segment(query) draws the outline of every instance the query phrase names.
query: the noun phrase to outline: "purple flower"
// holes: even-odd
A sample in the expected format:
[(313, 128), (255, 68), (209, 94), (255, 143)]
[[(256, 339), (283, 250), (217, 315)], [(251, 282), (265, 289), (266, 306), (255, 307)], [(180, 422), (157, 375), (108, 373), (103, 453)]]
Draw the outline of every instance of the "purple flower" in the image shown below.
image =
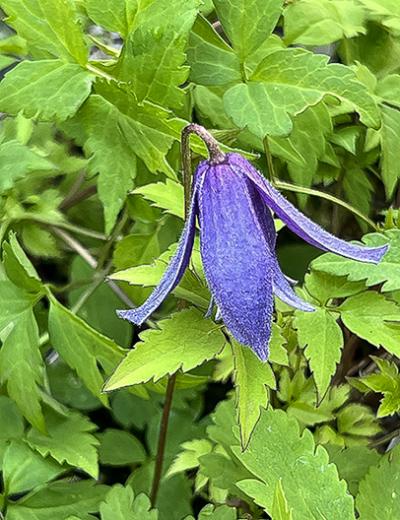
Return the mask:
[(188, 265), (194, 241), (196, 216), (199, 220), (201, 253), (207, 283), (224, 323), (238, 341), (251, 347), (261, 360), (267, 360), (273, 308), (273, 294), (291, 306), (304, 311), (314, 311), (313, 307), (295, 294), (290, 283), (281, 270), (275, 253), (276, 235), (271, 211), (275, 213), (288, 227), (307, 242), (321, 249), (364, 262), (379, 263), (389, 246), (372, 248), (355, 245), (337, 238), (324, 230), (299, 211), (289, 202), (246, 160), (238, 154), (219, 155), (217, 159), (202, 161), (195, 172), (190, 211), (177, 250), (159, 284), (144, 304), (134, 309), (118, 311), (119, 316), (139, 325), (143, 323), (177, 285)]

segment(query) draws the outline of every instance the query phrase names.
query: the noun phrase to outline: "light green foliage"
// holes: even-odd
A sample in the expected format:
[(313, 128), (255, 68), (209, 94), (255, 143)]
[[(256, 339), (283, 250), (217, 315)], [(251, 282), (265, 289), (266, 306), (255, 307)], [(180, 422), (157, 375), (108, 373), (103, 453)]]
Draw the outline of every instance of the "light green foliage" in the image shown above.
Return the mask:
[(385, 232), (385, 234), (379, 233), (371, 233), (363, 237), (363, 243), (369, 246), (377, 246), (389, 243), (390, 247), (381, 262), (377, 265), (358, 262), (331, 254), (322, 255), (312, 262), (312, 268), (316, 270), (338, 276), (347, 276), (348, 280), (353, 281), (365, 281), (366, 286), (371, 286), (383, 283), (381, 290), (385, 292), (400, 289), (400, 272), (399, 268), (400, 230), (393, 229)]
[(125, 38), (133, 28), (137, 25), (136, 18), (140, 11), (145, 10), (154, 0), (116, 0), (118, 1), (109, 0), (103, 1), (101, 5), (95, 0), (85, 0), (85, 7), (91, 19), (96, 23), (106, 28), (111, 31), (119, 32)]
[(343, 345), (343, 335), (340, 327), (337, 322), (337, 317), (326, 309), (318, 308), (315, 312), (309, 313), (298, 311), (297, 310), (294, 325), (297, 330), (298, 338), (300, 346), (305, 348), (305, 355), (309, 362), (311, 371), (312, 371), (320, 398), (322, 398), (329, 386), (331, 378), (335, 372), (337, 363), (339, 362)]
[(129, 486), (125, 487), (116, 484), (108, 493), (105, 501), (100, 506), (101, 520), (134, 520), (138, 519), (149, 520), (158, 520), (158, 515), (157, 510), (151, 509), (150, 500), (146, 495), (142, 494), (135, 497), (133, 491)]
[(284, 27), (285, 40), (288, 44), (323, 45), (342, 39), (343, 37), (350, 38), (360, 34), (367, 33), (364, 25), (365, 19), (365, 13), (363, 9), (356, 0), (299, 0), (288, 3), (284, 13), (284, 18), (285, 22)]
[(101, 390), (103, 383), (103, 377), (99, 369), (98, 363), (108, 375), (123, 357), (124, 351), (111, 340), (99, 333), (82, 320), (74, 315), (52, 296), (49, 318), (49, 334), (54, 347), (68, 365), (76, 371), (90, 391), (104, 403), (107, 403), (107, 397), (101, 394)]
[(360, 4), (364, 6), (371, 18), (379, 20), (383, 26), (392, 31), (397, 35), (400, 33), (400, 7), (396, 0), (359, 0)]
[(58, 413), (49, 411), (46, 415), (46, 423), (47, 433), (45, 434), (33, 429), (28, 432), (27, 440), (30, 446), (36, 450), (44, 457), (49, 454), (61, 464), (65, 462), (71, 465), (82, 469), (94, 478), (97, 478), (98, 472), (98, 457), (96, 447), (99, 443), (92, 433), (96, 428), (94, 424), (90, 422), (88, 418), (77, 413), (72, 413), (64, 416)]
[(397, 447), (383, 457), (378, 466), (372, 466), (367, 474), (360, 484), (359, 491), (356, 501), (357, 509), (360, 515), (360, 520), (392, 520), (400, 515), (400, 499), (399, 492), (400, 488), (399, 455), (399, 448)]
[[(197, 520), (235, 520), (237, 517), (235, 511), (235, 509), (226, 505), (214, 506), (210, 504), (204, 506), (200, 512)], [(190, 520), (189, 516), (184, 520)]]
[(107, 382), (105, 387), (106, 391), (137, 384), (152, 380), (156, 381), (167, 374), (171, 374), (180, 369), (185, 372), (214, 357), (221, 351), (225, 343), (225, 339), (221, 332), (211, 323), (203, 318), (200, 312), (193, 310), (185, 310), (175, 314), (170, 318), (159, 322), (159, 330), (144, 331), (140, 335), (141, 340), (136, 346), (124, 359)]
[(350, 383), (354, 385), (359, 391), (368, 392), (370, 391), (382, 393), (384, 397), (377, 412), (377, 417), (384, 417), (396, 413), (400, 408), (400, 378), (397, 365), (387, 360), (381, 359), (377, 357), (372, 358), (376, 364), (380, 372), (367, 375), (357, 379), (350, 379)]
[(239, 84), (226, 91), (224, 98), (224, 105), (228, 114), (239, 128), (247, 126), (252, 133), (262, 138), (266, 135), (281, 136), (289, 134), (293, 125), (290, 117), (304, 110), (307, 106), (316, 104), (330, 94), (360, 113), (361, 118), (367, 125), (374, 126), (378, 124), (379, 115), (374, 100), (357, 80), (350, 70), (340, 65), (335, 64), (327, 65), (327, 58), (303, 51), (290, 49), (276, 51), (270, 54), (263, 60), (252, 75), (251, 82), (244, 84)]
[(276, 485), (272, 507), (272, 511), (271, 512), (273, 520), (292, 520), (293, 518), (292, 511), (288, 509), (287, 501), (283, 490), (281, 480), (279, 480)]
[[(253, 0), (249, 1), (243, 0), (214, 0), (217, 14), (225, 32), (229, 38), (234, 50), (242, 62), (250, 54), (259, 47), (270, 34), (275, 27), (281, 13), (283, 4), (283, 0)], [(251, 16), (248, 15), (250, 10)]]
[(212, 450), (212, 445), (210, 441), (206, 439), (194, 439), (194, 440), (186, 442), (182, 444), (182, 451), (177, 456), (169, 468), (167, 472), (168, 477), (178, 473), (196, 468), (199, 466), (199, 458), (204, 455), (209, 454)]
[[(272, 510), (276, 485), (280, 481), (287, 503), (287, 507), (292, 509), (293, 520), (300, 519), (306, 520), (321, 518), (321, 514), (328, 518), (354, 519), (353, 500), (347, 492), (345, 481), (340, 481), (335, 466), (329, 463), (327, 452), (320, 445), (316, 448), (310, 431), (306, 430), (301, 435), (296, 421), (288, 418), (285, 412), (269, 410), (263, 413), (246, 451), (242, 453), (238, 447), (233, 448), (235, 454), (248, 470), (253, 474), (254, 478), (241, 481), (237, 484), (244, 492), (265, 508), (268, 513)], [(264, 438), (268, 438), (267, 444)], [(303, 482), (307, 482), (306, 488)]]
[(260, 417), (262, 408), (266, 408), (268, 401), (268, 388), (276, 389), (275, 377), (270, 365), (259, 360), (255, 354), (248, 348), (241, 345), (233, 340), (232, 345), (235, 369), (234, 374), (234, 378), (236, 394), (238, 420), (241, 436), (241, 441), (243, 448), (247, 447), (251, 435)]

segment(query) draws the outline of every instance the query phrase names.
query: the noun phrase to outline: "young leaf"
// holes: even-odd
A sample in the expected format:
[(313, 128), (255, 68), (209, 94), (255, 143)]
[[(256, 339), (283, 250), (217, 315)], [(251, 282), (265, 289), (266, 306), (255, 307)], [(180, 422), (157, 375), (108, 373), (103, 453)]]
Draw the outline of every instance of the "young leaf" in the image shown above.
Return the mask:
[(319, 102), (327, 96), (333, 96), (359, 113), (362, 121), (368, 126), (376, 127), (379, 123), (379, 113), (374, 100), (364, 85), (358, 82), (353, 71), (339, 64), (327, 64), (328, 58), (323, 56), (296, 49), (284, 49), (269, 54), (262, 62), (252, 76), (251, 81), (233, 86), (224, 95), (224, 108), (239, 128), (247, 127), (255, 135), (263, 139), (266, 135), (281, 136), (289, 134), (293, 127), (291, 117), (301, 112), (306, 108)]
[(50, 458), (44, 458), (36, 452), (31, 449), (25, 442), (13, 440), (9, 445), (4, 454), (3, 465), (3, 476), (6, 495), (11, 495), (29, 491), (46, 483), (65, 471), (66, 470)]
[(294, 326), (297, 330), (298, 338), (300, 346), (305, 349), (305, 355), (309, 362), (314, 378), (320, 399), (323, 397), (330, 383), (331, 378), (335, 372), (337, 363), (339, 362), (343, 345), (343, 335), (340, 327), (337, 323), (337, 319), (332, 313), (325, 309), (321, 308), (317, 308), (314, 312), (308, 313), (297, 311), (295, 315)]
[(32, 428), (28, 433), (27, 440), (31, 447), (38, 451), (44, 458), (49, 454), (61, 464), (66, 462), (70, 465), (81, 469), (96, 479), (98, 475), (98, 457), (96, 448), (99, 443), (95, 436), (90, 433), (97, 428), (87, 417), (75, 412), (64, 416), (60, 415), (53, 411), (49, 411), (46, 415), (47, 434), (44, 434)]
[(276, 25), (282, 12), (283, 0), (214, 0), (216, 11), (221, 24), (241, 62), (256, 49), (269, 37)]
[(60, 60), (42, 60), (40, 61), (23, 61), (10, 71), (0, 83), (0, 110), (12, 115), (16, 115), (21, 111), (27, 117), (36, 117), (46, 121), (63, 121), (76, 113), (90, 93), (94, 76), (79, 65), (72, 63), (65, 63)]
[(366, 340), (373, 345), (378, 347), (382, 345), (388, 351), (398, 356), (400, 355), (400, 308), (393, 301), (386, 299), (382, 294), (371, 292), (365, 292), (347, 299), (338, 309), (341, 314), (341, 318), (346, 327), (356, 335)]
[(289, 509), (282, 485), (281, 480), (279, 480), (276, 485), (272, 507), (272, 520), (293, 520), (292, 510)]
[(9, 238), (9, 242), (3, 242), (3, 264), (8, 277), (15, 285), (29, 292), (39, 292), (42, 286), (40, 278), (36, 270), (21, 247), (16, 237), (15, 233), (10, 233)]
[(399, 493), (400, 479), (400, 451), (398, 445), (384, 457), (377, 466), (371, 468), (360, 484), (356, 502), (357, 509), (360, 515), (360, 520), (391, 520), (400, 517), (400, 497)]
[(182, 184), (169, 179), (164, 182), (150, 183), (135, 189), (134, 192), (140, 194), (153, 205), (172, 215), (182, 218), (184, 217), (184, 193)]
[(27, 495), (16, 502), (9, 505), (7, 509), (7, 520), (33, 520), (37, 519), (44, 520), (63, 520), (74, 514), (79, 517), (91, 512), (96, 513), (99, 509), (99, 505), (108, 489), (108, 487), (103, 485), (98, 485), (92, 480), (81, 480), (74, 482), (57, 482), (49, 485), (41, 489), (36, 493)]
[(77, 19), (76, 3), (72, 0), (38, 0), (34, 2), (27, 0), (2, 0), (2, 7), (8, 15), (7, 23), (13, 27), (19, 35), (28, 42), (31, 54), (38, 58), (60, 57), (65, 61), (75, 60), (81, 64), (86, 64), (88, 52), (81, 26)]
[(103, 384), (103, 378), (98, 366), (98, 362), (106, 373), (110, 373), (121, 359), (124, 351), (110, 339), (97, 332), (59, 303), (54, 297), (50, 295), (49, 329), (50, 339), (54, 347), (69, 366), (74, 369), (90, 391), (106, 405), (107, 397), (101, 394), (101, 388)]
[(120, 485), (115, 485), (108, 493), (105, 501), (101, 503), (100, 508), (101, 520), (158, 520), (158, 513), (156, 509), (151, 509), (150, 499), (146, 495), (142, 494), (135, 497), (132, 488), (128, 486), (124, 487)]
[(175, 314), (170, 318), (158, 322), (159, 330), (151, 330), (145, 331), (140, 334), (141, 341), (137, 343), (134, 349), (130, 351), (117, 368), (104, 387), (105, 391), (111, 391), (122, 387), (134, 385), (152, 380), (157, 381), (167, 374), (171, 374), (180, 369), (186, 372), (208, 360), (213, 358), (224, 348), (225, 340), (223, 335), (210, 320), (205, 320), (201, 313), (193, 309), (188, 309)]
[(363, 237), (363, 243), (368, 246), (378, 246), (389, 243), (389, 249), (380, 263), (376, 265), (368, 264), (351, 260), (329, 253), (322, 255), (313, 261), (311, 265), (313, 269), (331, 274), (337, 276), (347, 276), (348, 280), (353, 281), (364, 281), (368, 287), (383, 283), (382, 290), (384, 292), (400, 290), (400, 230), (392, 229), (381, 233), (372, 233), (368, 234)]
[(353, 500), (347, 491), (345, 483), (339, 479), (336, 467), (330, 463), (325, 449), (318, 445), (316, 449), (311, 431), (306, 430), (301, 434), (296, 420), (291, 419), (283, 410), (269, 410), (263, 412), (246, 451), (242, 452), (238, 446), (232, 448), (236, 456), (254, 476), (256, 480), (248, 479), (237, 483), (238, 487), (251, 497), (268, 512), (272, 512), (275, 488), (280, 480), (285, 493), (288, 508), (292, 510), (293, 520), (318, 520), (322, 517), (329, 518), (339, 518), (343, 520), (354, 520)]
[(268, 388), (276, 389), (275, 377), (270, 365), (259, 360), (249, 347), (242, 346), (232, 339), (232, 346), (235, 366), (234, 377), (236, 396), (236, 402), (238, 423), (240, 428), (241, 442), (243, 449), (246, 449), (254, 429), (260, 417), (262, 408), (266, 408), (269, 399)]

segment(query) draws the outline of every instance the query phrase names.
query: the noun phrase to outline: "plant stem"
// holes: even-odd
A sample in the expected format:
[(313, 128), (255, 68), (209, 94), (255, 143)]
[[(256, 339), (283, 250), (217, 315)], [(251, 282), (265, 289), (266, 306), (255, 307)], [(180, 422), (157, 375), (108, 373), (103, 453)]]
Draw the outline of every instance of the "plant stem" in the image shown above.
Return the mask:
[[(189, 124), (182, 130), (181, 139), (181, 161), (184, 189), (184, 203), (185, 221), (189, 213), (191, 197), (191, 182), (192, 176), (191, 169), (190, 134), (194, 133), (200, 137), (206, 145), (209, 153), (209, 162), (213, 164), (219, 164), (225, 160), (225, 154), (221, 151), (217, 140), (202, 126), (195, 124)], [(156, 503), (162, 473), (169, 420), (177, 374), (175, 373), (169, 376), (160, 426), (154, 474), (150, 497), (153, 508)]]
[(264, 152), (266, 157), (268, 170), (268, 174), (269, 178), (267, 179), (274, 185), (276, 181), (276, 177), (273, 163), (272, 156), (270, 149), (268, 137), (266, 135), (263, 140), (263, 142)]

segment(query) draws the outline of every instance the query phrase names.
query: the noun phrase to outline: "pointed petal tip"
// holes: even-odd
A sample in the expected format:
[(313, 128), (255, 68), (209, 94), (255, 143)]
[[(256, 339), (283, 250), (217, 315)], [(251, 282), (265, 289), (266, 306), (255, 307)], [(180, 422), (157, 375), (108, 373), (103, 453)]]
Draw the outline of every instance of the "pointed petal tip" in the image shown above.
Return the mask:
[(118, 317), (126, 320), (129, 321), (134, 324), (140, 326), (146, 319), (146, 317), (143, 317), (140, 312), (140, 308), (137, 309), (119, 310), (116, 311)]
[(362, 248), (365, 254), (365, 260), (363, 261), (367, 262), (377, 264), (383, 259), (388, 250), (389, 250), (390, 246), (389, 244), (385, 244), (385, 245), (378, 247), (366, 247)]

